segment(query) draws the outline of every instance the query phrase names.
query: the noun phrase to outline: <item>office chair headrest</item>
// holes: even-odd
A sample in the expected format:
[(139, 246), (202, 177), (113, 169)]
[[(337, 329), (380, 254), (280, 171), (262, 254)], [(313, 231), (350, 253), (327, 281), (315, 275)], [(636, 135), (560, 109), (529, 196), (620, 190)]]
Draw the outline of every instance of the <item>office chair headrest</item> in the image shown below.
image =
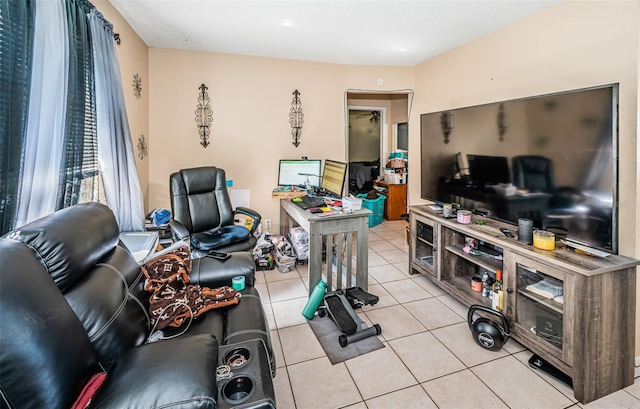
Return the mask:
[(183, 179), (187, 194), (189, 195), (210, 192), (214, 191), (218, 185), (218, 178), (222, 175), (223, 183), (225, 178), (224, 171), (215, 167), (198, 167), (200, 168), (183, 169), (179, 171)]

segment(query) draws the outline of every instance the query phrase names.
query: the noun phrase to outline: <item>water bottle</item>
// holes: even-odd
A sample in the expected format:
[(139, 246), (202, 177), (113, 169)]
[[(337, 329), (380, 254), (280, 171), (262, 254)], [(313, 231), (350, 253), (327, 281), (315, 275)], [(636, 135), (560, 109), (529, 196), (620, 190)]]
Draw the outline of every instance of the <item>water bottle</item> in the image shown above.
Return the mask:
[(487, 271), (485, 271), (482, 277), (482, 297), (488, 297), (491, 295), (490, 293), (489, 276)]
[(327, 287), (327, 283), (322, 280), (315, 286), (302, 312), (303, 316), (308, 319), (311, 320), (321, 303), (325, 295)]

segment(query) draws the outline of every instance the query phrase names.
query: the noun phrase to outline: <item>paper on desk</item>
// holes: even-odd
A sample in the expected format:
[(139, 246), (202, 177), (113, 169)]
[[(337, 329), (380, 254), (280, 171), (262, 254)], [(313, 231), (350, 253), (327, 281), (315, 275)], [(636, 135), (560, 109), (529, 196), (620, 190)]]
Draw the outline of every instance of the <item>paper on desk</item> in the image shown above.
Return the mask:
[(232, 205), (234, 209), (238, 207), (245, 207), (250, 208), (250, 189), (230, 189), (230, 198)]

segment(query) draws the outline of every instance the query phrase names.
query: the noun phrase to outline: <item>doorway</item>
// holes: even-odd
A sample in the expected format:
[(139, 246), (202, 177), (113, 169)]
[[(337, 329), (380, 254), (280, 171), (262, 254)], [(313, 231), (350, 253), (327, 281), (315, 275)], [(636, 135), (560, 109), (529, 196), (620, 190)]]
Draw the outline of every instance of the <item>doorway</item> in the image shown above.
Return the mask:
[[(345, 144), (346, 158), (349, 163), (349, 193), (353, 194), (368, 192), (379, 177), (385, 174), (385, 169), (391, 156), (397, 158), (399, 154), (403, 158), (408, 158), (409, 138), (409, 122), (413, 99), (413, 90), (378, 91), (349, 89), (345, 93)], [(391, 182), (408, 184), (408, 161), (406, 161), (403, 178)], [(406, 202), (408, 205), (408, 186), (406, 186)], [(374, 125), (379, 118), (378, 126)]]
[(373, 184), (380, 174), (380, 165), (386, 139), (385, 128), (386, 116), (386, 107), (356, 106), (348, 106), (348, 124), (347, 151), (350, 170), (349, 185), (349, 193), (354, 194), (364, 193), (373, 189)]

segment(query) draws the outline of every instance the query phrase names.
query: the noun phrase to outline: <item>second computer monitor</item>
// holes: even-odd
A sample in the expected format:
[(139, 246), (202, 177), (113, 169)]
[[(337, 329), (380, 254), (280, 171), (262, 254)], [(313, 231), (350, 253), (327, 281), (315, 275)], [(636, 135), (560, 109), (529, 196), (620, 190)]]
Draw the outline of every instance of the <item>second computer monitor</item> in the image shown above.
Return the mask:
[(346, 163), (330, 160), (325, 160), (324, 169), (322, 176), (321, 189), (336, 197), (341, 197), (344, 183), (345, 182), (347, 165)]

